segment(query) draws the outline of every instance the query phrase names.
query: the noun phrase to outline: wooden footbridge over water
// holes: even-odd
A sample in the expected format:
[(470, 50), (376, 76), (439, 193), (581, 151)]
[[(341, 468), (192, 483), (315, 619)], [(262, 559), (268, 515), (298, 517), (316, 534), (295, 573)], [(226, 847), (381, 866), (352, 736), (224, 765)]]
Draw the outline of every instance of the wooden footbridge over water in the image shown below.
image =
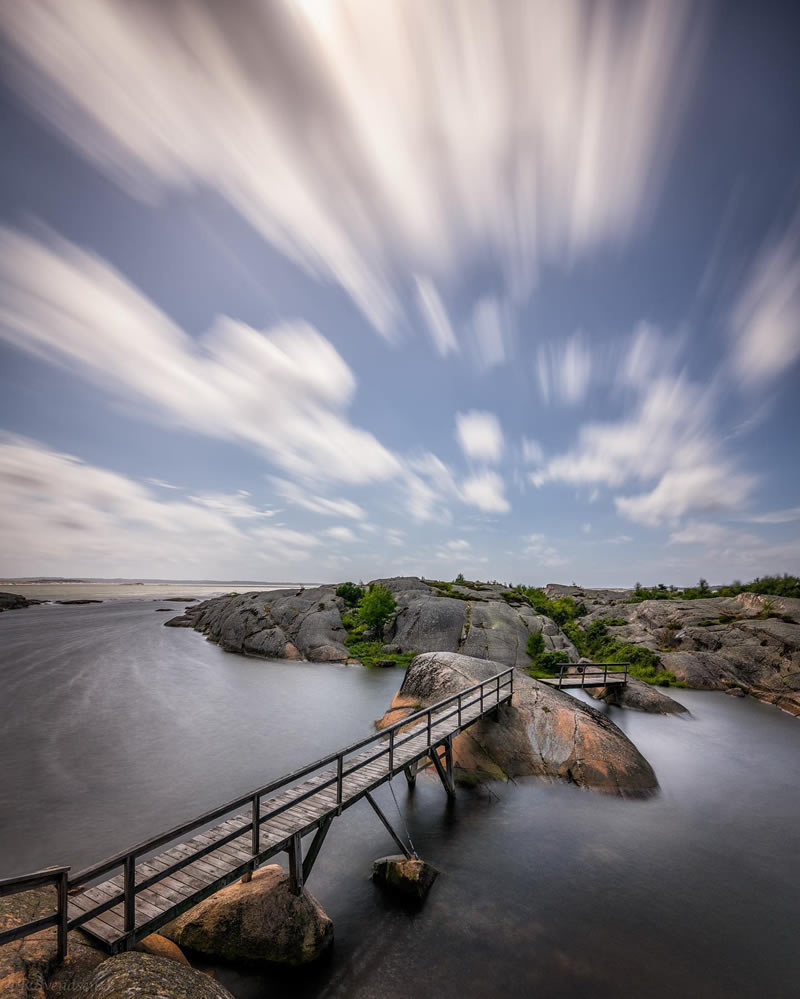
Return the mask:
[[(0, 945), (49, 927), (57, 926), (59, 960), (67, 953), (67, 931), (80, 927), (111, 953), (132, 948), (135, 943), (237, 879), (249, 878), (257, 867), (281, 852), (288, 854), (292, 891), (301, 894), (334, 818), (365, 797), (404, 853), (411, 855), (370, 794), (402, 771), (412, 784), (418, 763), (427, 756), (431, 759), (449, 795), (454, 795), (452, 738), (512, 699), (514, 669), (509, 669), (410, 716), (365, 739), (289, 774), (72, 876), (68, 867), (54, 867), (21, 877), (0, 880), (0, 897), (45, 885), (57, 886), (57, 912), (0, 933)], [(303, 837), (314, 834), (304, 853)], [(100, 880), (117, 870), (115, 877)]]

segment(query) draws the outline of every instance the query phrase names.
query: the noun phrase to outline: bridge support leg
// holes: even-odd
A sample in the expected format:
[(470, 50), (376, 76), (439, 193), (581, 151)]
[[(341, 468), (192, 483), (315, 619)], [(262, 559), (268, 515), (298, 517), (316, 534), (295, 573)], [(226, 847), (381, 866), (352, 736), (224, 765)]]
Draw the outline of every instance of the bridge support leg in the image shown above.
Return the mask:
[(431, 752), (430, 757), (433, 762), (439, 776), (448, 796), (452, 798), (455, 797), (455, 788), (453, 775), (452, 746), (451, 738), (449, 737), (441, 744), (444, 748), (445, 763), (443, 766), (439, 753), (439, 746), (434, 747)]
[(297, 833), (293, 835), (289, 849), (287, 851), (289, 856), (290, 878), (290, 889), (294, 895), (301, 895), (303, 890), (304, 881), (304, 877), (302, 857), (302, 847), (300, 834)]
[(399, 848), (407, 859), (411, 859), (412, 855), (407, 846), (402, 841), (397, 834), (371, 794), (367, 792), (365, 795), (366, 799), (376, 813), (383, 824), (392, 837)]
[(416, 760), (403, 768), (409, 789), (413, 789), (415, 787), (417, 767), (418, 765)]
[(304, 882), (308, 880), (315, 862), (323, 844), (333, 819), (333, 816), (328, 816), (322, 820), (307, 851), (306, 855), (302, 863), (302, 873)]

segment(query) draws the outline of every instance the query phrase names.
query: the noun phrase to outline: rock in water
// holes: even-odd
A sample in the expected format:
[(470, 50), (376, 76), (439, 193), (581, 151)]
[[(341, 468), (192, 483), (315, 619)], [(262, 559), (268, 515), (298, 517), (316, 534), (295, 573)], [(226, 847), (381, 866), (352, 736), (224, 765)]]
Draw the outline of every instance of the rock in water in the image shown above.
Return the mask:
[(169, 999), (233, 999), (230, 993), (211, 977), (170, 959), (137, 952), (127, 952), (108, 959), (97, 967), (79, 994), (86, 999)]
[(406, 858), (403, 854), (388, 856), (375, 861), (373, 865), (372, 879), (388, 890), (407, 898), (421, 902), (425, 899), (440, 872), (433, 866), (418, 858)]
[(650, 713), (663, 714), (673, 714), (688, 713), (688, 709), (683, 705), (657, 688), (633, 677), (629, 676), (626, 684), (615, 685), (601, 688), (587, 688), (587, 693), (596, 698), (617, 706)]
[(298, 897), (290, 891), (288, 874), (279, 865), (270, 865), (256, 872), (249, 883), (234, 883), (205, 900), (163, 928), (161, 933), (181, 946), (224, 960), (262, 961), (285, 965), (303, 965), (317, 960), (333, 941), (333, 923), (313, 896), (305, 891)]
[(0, 592), (0, 612), (8, 610), (24, 608), (29, 606), (41, 604), (44, 601), (27, 598), (17, 594), (5, 592)]
[[(626, 796), (642, 796), (653, 792), (659, 785), (650, 764), (617, 726), (595, 709), (565, 693), (539, 683), (525, 674), (514, 672), (514, 700), (500, 708), (497, 720), (487, 718), (472, 725), (453, 740), (454, 777), (464, 784), (483, 777), (499, 779), (533, 774), (564, 779), (586, 788)], [(428, 653), (415, 657), (392, 705), (377, 727), (382, 727), (503, 671), (502, 664), (449, 653)]]

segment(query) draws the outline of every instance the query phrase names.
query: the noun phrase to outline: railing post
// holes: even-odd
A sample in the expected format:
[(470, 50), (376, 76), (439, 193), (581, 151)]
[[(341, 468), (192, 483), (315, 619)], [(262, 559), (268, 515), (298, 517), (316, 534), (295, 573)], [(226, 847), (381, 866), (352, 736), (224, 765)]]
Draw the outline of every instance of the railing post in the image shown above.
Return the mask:
[(514, 672), (513, 667), (509, 672), (509, 679), (510, 695), (514, 696), (513, 695), (514, 676)]
[(251, 842), (251, 853), (255, 856), (259, 853), (260, 847), (260, 795), (254, 795), (252, 799), (252, 819)]
[(482, 717), (484, 708), (484, 685), (482, 681), (480, 687), (480, 713)]
[(500, 700), (500, 674), (498, 674), (496, 678), (496, 706), (500, 707), (499, 706)]
[(136, 915), (135, 858), (135, 854), (128, 854), (125, 859), (124, 866), (124, 929), (127, 934), (135, 929)]
[(432, 735), (431, 731), (432, 717), (432, 713), (430, 709), (428, 709), (427, 714), (427, 745), (429, 750), (431, 746), (431, 741)]
[(459, 691), (457, 704), (458, 706), (458, 726), (460, 730), (462, 723), (462, 696)]
[(337, 758), (337, 814), (341, 814), (343, 795), (343, 755), (341, 752)]
[(388, 770), (390, 777), (393, 771), (394, 757), (394, 729), (392, 728), (389, 733), (389, 759)]
[(58, 911), (57, 938), (57, 961), (60, 963), (64, 961), (67, 955), (68, 945), (68, 870), (63, 870), (60, 875), (57, 885)]

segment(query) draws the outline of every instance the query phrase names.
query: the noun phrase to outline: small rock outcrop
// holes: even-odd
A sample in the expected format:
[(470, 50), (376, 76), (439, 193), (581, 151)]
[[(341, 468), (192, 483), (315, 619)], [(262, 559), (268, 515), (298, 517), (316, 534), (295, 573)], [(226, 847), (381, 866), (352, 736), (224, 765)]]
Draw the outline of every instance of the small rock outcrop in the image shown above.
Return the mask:
[(270, 865), (254, 873), (248, 883), (237, 882), (221, 890), (162, 928), (161, 933), (181, 946), (226, 961), (259, 961), (292, 966), (309, 964), (323, 955), (333, 941), (333, 924), (316, 899), (306, 891), (297, 897), (290, 891), (288, 874), (278, 865)]
[[(562, 692), (540, 683), (521, 672), (515, 672), (513, 701), (500, 707), (497, 720), (485, 719), (472, 725), (453, 740), (454, 776), (461, 782), (471, 782), (482, 777), (499, 779), (527, 775), (564, 779), (585, 788), (623, 796), (650, 795), (659, 785), (650, 764), (617, 726), (597, 710)], [(378, 727), (385, 727), (418, 710), (493, 676), (503, 669), (503, 664), (450, 653), (427, 653), (414, 658), (397, 695)]]
[(23, 608), (43, 603), (43, 601), (35, 599), (27, 598), (18, 594), (6, 592), (0, 592), (0, 612), (10, 610)]
[(413, 901), (421, 902), (425, 899), (439, 874), (437, 868), (418, 858), (408, 858), (401, 854), (384, 857), (374, 862), (372, 876), (373, 880), (386, 890)]
[(210, 976), (167, 958), (132, 951), (104, 960), (86, 981), (80, 994), (85, 999), (169, 999), (233, 999), (230, 993)]
[(672, 697), (665, 694), (658, 688), (630, 676), (627, 683), (600, 688), (587, 688), (587, 694), (613, 705), (643, 712), (663, 715), (688, 713), (688, 709)]

